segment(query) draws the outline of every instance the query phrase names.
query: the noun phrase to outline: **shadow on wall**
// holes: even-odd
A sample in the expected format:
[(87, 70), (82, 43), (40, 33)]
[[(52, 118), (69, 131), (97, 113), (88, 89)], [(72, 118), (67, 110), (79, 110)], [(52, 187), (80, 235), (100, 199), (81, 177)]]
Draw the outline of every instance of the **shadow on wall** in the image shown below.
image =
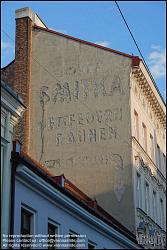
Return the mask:
[(99, 194), (98, 193), (95, 197), (99, 205), (100, 206), (104, 209), (110, 214), (117, 220), (135, 234), (135, 208), (133, 198), (133, 193), (132, 191), (133, 187), (129, 185), (126, 185), (125, 188), (125, 192), (122, 196), (121, 200), (119, 201), (118, 201), (114, 191), (112, 190)]

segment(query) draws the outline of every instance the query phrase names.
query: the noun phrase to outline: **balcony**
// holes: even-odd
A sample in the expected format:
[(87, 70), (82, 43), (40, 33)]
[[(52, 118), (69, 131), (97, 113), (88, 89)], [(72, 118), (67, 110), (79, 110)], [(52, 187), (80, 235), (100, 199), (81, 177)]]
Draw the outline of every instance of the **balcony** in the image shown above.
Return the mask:
[(137, 219), (136, 228), (137, 228), (136, 232), (138, 243), (144, 247), (146, 249), (166, 249), (166, 232), (141, 209), (139, 208), (137, 208)]
[[(166, 179), (162, 172), (159, 170), (157, 166), (144, 149), (139, 142), (133, 135), (132, 137), (132, 141), (136, 144), (139, 149), (140, 155), (138, 155), (136, 156), (136, 160), (138, 163), (138, 165), (141, 165), (144, 169), (149, 171), (151, 176), (157, 179), (160, 184), (166, 183)], [(144, 157), (145, 161), (143, 159)]]

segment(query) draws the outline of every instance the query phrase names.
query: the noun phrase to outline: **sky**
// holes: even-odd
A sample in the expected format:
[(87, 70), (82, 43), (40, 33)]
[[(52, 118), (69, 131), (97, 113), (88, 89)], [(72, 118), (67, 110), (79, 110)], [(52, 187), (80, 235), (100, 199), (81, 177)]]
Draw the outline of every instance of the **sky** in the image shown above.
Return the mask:
[[(47, 26), (49, 28), (75, 37), (111, 48), (123, 52), (139, 56), (139, 53), (129, 33), (114, 1), (1, 1), (1, 68), (5, 66), (13, 60), (15, 56), (15, 47), (14, 43), (15, 39), (15, 10), (24, 7), (30, 7), (33, 11), (37, 13)], [(166, 1), (117, 1), (144, 57), (164, 100), (166, 100), (166, 10)]]

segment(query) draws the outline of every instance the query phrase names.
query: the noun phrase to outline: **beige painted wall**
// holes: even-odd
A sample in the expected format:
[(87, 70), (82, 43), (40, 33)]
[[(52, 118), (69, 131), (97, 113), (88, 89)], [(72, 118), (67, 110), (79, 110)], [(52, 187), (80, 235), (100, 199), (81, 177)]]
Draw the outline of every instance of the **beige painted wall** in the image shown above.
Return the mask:
[(68, 178), (83, 191), (92, 197), (96, 198), (99, 204), (122, 223), (132, 230), (134, 229), (134, 212), (132, 180), (130, 136), (131, 136), (131, 126), (129, 97), (130, 93), (129, 89), (130, 81), (131, 59), (129, 58), (71, 40), (48, 32), (35, 29), (33, 32), (33, 39), (32, 43), (33, 49), (30, 111), (31, 109), (30, 126), (30, 138), (31, 146), (28, 151), (34, 158), (46, 166), (57, 175), (64, 174)]
[[(132, 152), (133, 170), (134, 179), (133, 177), (134, 185), (134, 199), (137, 207), (138, 207), (137, 200), (139, 199), (137, 191), (137, 173), (139, 173), (141, 177), (141, 188), (140, 192), (141, 194), (140, 198), (141, 202), (140, 207), (147, 215), (145, 216), (146, 222), (149, 217), (151, 217), (152, 223), (154, 228), (156, 223), (163, 228), (165, 229), (166, 219), (165, 215), (166, 207), (166, 193), (159, 184), (160, 182), (165, 189), (166, 185), (166, 165), (164, 161), (164, 154), (166, 157), (166, 133), (165, 129), (157, 118), (153, 109), (150, 105), (147, 98), (145, 97), (144, 93), (138, 85), (137, 81), (132, 77), (131, 80), (132, 85), (131, 94), (131, 114), (132, 130), (132, 134), (136, 139), (132, 141)], [(147, 148), (146, 150), (142, 149), (143, 147), (142, 130), (142, 123), (144, 123), (146, 127), (146, 134)], [(135, 158), (139, 153), (142, 158), (145, 164), (149, 167), (150, 171), (148, 171), (140, 166)], [(156, 207), (157, 210), (156, 217), (153, 211), (153, 190), (156, 191)], [(135, 120), (134, 109), (138, 116), (138, 139), (136, 138), (135, 125)], [(161, 212), (160, 199), (164, 200), (163, 201), (164, 213), (164, 221), (162, 224), (160, 216)], [(157, 144), (159, 145), (161, 152), (161, 166), (158, 166), (157, 153)], [(146, 185), (146, 181), (149, 185), (149, 197), (146, 196), (146, 191), (145, 187)], [(139, 224), (139, 219), (136, 212), (136, 228)], [(153, 154), (152, 151), (152, 147), (150, 137), (150, 133), (153, 138)], [(146, 209), (146, 202), (149, 204)], [(156, 179), (152, 178), (153, 175)]]
[[(143, 92), (138, 86), (137, 82), (133, 78), (132, 80), (131, 102), (132, 103), (131, 107), (132, 121), (132, 135), (135, 136), (134, 125), (134, 110), (136, 111), (138, 115), (139, 133), (139, 140), (138, 140), (142, 147), (143, 147), (142, 133), (142, 123), (144, 123), (146, 127), (146, 135), (147, 147), (146, 152), (153, 162), (166, 178), (166, 167), (163, 160), (163, 155), (167, 156), (166, 155), (166, 131), (162, 124), (160, 122), (155, 114)], [(158, 165), (157, 144), (159, 145), (161, 153), (161, 163), (159, 167)], [(154, 152), (152, 157), (150, 134), (151, 134), (153, 138), (154, 148)], [(153, 172), (154, 172), (154, 168), (151, 168)], [(146, 163), (149, 160), (145, 160)]]

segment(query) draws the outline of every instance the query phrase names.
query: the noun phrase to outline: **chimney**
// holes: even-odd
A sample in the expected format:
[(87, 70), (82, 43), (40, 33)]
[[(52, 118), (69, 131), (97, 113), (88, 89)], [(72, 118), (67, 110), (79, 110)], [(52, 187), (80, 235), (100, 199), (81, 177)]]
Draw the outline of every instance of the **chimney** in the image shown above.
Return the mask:
[(38, 16), (38, 15), (34, 13), (30, 8), (27, 7), (16, 10), (15, 15), (16, 13), (16, 34), (15, 51), (15, 55), (14, 70), (15, 74), (13, 88), (17, 94), (19, 94), (23, 100), (23, 101), (27, 108), (23, 116), (20, 120), (17, 127), (15, 127), (14, 132), (14, 138), (19, 140), (23, 146), (23, 150), (27, 153), (29, 152), (30, 142), (30, 114), (29, 107), (30, 103), (31, 83), (31, 73), (32, 51), (32, 33), (33, 25), (36, 25), (47, 28), (46, 26)]
[(18, 125), (14, 129), (14, 138), (19, 140), (22, 143), (24, 152), (28, 152), (29, 142), (29, 117), (30, 119), (29, 112), (29, 97), (31, 85), (31, 61), (32, 39), (32, 20), (33, 12), (28, 8), (24, 8), (16, 10), (16, 26), (15, 57), (14, 68), (15, 74), (14, 85), (13, 87), (15, 92), (20, 95), (23, 100), (23, 103), (27, 106), (27, 110), (25, 112), (23, 116), (19, 121)]
[(35, 13), (28, 7), (24, 7), (26, 8), (23, 8), (16, 10), (16, 19), (27, 17), (29, 17), (31, 20), (33, 25), (36, 25), (44, 28), (48, 28), (47, 27), (45, 24), (36, 13)]

